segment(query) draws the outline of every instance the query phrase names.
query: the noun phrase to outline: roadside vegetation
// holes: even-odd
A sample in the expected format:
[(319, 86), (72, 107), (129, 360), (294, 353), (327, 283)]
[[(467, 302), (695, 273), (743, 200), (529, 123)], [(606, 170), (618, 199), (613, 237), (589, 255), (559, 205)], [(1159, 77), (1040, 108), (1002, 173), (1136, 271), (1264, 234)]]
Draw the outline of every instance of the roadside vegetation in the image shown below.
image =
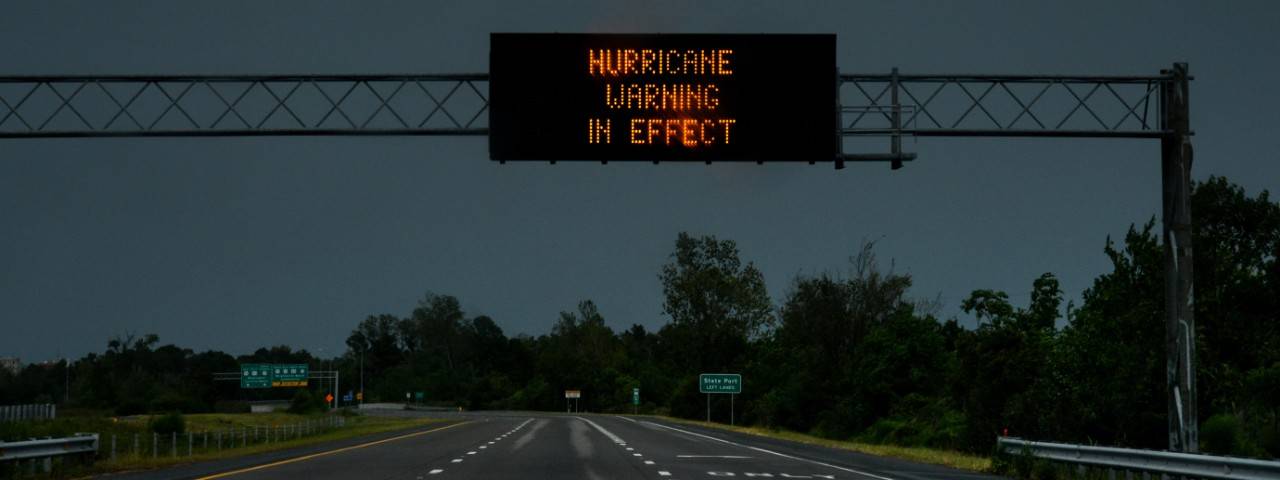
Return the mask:
[[(4, 437), (11, 440), (50, 437), (64, 437), (83, 432), (99, 433), (100, 446), (96, 461), (91, 464), (68, 458), (56, 458), (53, 472), (38, 476), (58, 478), (101, 473), (151, 469), (196, 462), (229, 458), (293, 448), (332, 441), (429, 425), (442, 421), (438, 419), (364, 416), (350, 413), (336, 415), (275, 413), (253, 414), (203, 414), (183, 415), (178, 413), (113, 417), (91, 412), (80, 411), (52, 420), (0, 424)], [(0, 478), (24, 477), (25, 465), (4, 464), (0, 471)]]
[[(662, 326), (654, 331), (639, 325), (615, 332), (592, 300), (585, 300), (548, 320), (548, 334), (508, 337), (490, 316), (468, 316), (457, 297), (430, 292), (405, 314), (382, 313), (355, 320), (344, 355), (324, 359), (280, 345), (239, 356), (164, 345), (153, 335), (112, 339), (104, 351), (67, 363), (28, 366), (16, 375), (0, 372), (0, 404), (63, 400), (69, 376), (71, 405), (127, 416), (151, 412), (239, 412), (252, 400), (293, 400), (305, 411), (329, 388), (241, 390), (235, 382), (212, 382), (214, 372), (237, 371), (239, 363), (309, 363), (312, 369), (338, 369), (344, 381), (364, 375), (366, 401), (402, 402), (407, 393), (425, 392), (426, 403), (471, 409), (565, 410), (564, 389), (582, 390), (582, 411), (663, 414), (686, 419), (704, 419), (707, 399), (698, 392), (697, 374), (707, 372), (743, 373), (744, 391), (735, 399), (740, 423), (768, 432), (865, 451), (894, 452), (927, 461), (932, 451), (963, 452), (979, 460), (954, 460), (956, 466), (981, 470), (999, 434), (1062, 442), (1159, 449), (1166, 448), (1165, 348), (1163, 255), (1156, 221), (1138, 219), (1121, 238), (1098, 238), (1099, 251), (1111, 264), (1079, 298), (1068, 298), (1051, 272), (1029, 279), (1026, 290), (1013, 293), (977, 288), (958, 305), (968, 320), (940, 317), (941, 305), (912, 294), (912, 276), (877, 258), (873, 242), (851, 249), (849, 263), (827, 272), (796, 275), (782, 299), (769, 298), (762, 274), (732, 240), (681, 233), (654, 284), (663, 291)], [(1280, 457), (1280, 206), (1264, 192), (1253, 195), (1217, 176), (1194, 186), (1195, 309), (1202, 450), (1213, 453), (1265, 457)], [(714, 422), (729, 423), (729, 396), (713, 395), (710, 409)], [(630, 404), (634, 387), (641, 388), (641, 406)]]

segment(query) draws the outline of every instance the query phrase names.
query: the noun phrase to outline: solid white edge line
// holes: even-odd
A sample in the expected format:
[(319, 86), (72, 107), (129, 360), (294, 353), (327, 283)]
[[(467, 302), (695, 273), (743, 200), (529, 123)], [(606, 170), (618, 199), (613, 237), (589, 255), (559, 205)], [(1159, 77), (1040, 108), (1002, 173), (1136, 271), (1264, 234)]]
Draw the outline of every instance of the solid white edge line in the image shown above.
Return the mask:
[(753, 446), (740, 444), (735, 442), (681, 429), (660, 424), (653, 422), (645, 421), (644, 423), (671, 430), (716, 441), (740, 447), (754, 450), (786, 458), (810, 463), (868, 477), (883, 480), (894, 480), (894, 479), (848, 468), (838, 466), (823, 462), (785, 454)]

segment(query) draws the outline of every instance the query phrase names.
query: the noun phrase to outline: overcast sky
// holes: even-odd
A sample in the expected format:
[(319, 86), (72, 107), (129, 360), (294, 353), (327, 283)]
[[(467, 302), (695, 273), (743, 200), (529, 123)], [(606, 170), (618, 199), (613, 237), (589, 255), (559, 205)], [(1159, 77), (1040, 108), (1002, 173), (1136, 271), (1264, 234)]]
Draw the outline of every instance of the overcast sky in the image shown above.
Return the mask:
[[(736, 240), (745, 259), (760, 266), (775, 302), (780, 302), (795, 275), (843, 271), (862, 239), (876, 239), (880, 257), (915, 278), (914, 296), (943, 299), (943, 317), (960, 316), (959, 303), (974, 288), (1002, 289), (1023, 306), (1035, 276), (1053, 271), (1071, 299), (1110, 268), (1102, 251), (1105, 238), (1159, 214), (1159, 142), (1147, 140), (922, 139), (905, 143), (920, 159), (895, 172), (883, 164), (854, 164), (842, 171), (804, 164), (497, 164), (489, 161), (484, 137), (455, 138), (307, 138), (0, 140), (0, 354), (34, 361), (103, 350), (110, 336), (156, 332), (163, 342), (240, 354), (277, 343), (335, 356), (355, 323), (371, 313), (407, 314), (426, 290), (458, 296), (469, 314), (490, 314), (509, 335), (546, 333), (559, 312), (592, 298), (615, 330), (637, 323), (655, 329), (664, 323), (658, 274), (681, 230)], [(1280, 87), (1280, 2), (707, 2), (373, 2), (168, 2), (11, 2), (0, 17), (0, 75), (50, 74), (486, 72), (490, 31), (575, 32), (835, 33), (842, 72), (973, 73), (1156, 74), (1176, 61), (1190, 62), (1196, 179), (1221, 174), (1255, 193), (1280, 190)]]

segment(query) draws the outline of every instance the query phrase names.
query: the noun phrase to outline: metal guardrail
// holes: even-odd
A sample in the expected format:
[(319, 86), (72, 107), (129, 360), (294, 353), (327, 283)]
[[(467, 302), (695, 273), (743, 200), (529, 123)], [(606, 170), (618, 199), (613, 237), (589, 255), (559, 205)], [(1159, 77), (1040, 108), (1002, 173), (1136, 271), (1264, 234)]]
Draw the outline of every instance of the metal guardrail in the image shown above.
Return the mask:
[(71, 437), (10, 442), (0, 442), (0, 461), (7, 461), (46, 458), (65, 455), (86, 454), (96, 454), (99, 444), (99, 434), (81, 434)]
[(1232, 480), (1247, 480), (1280, 479), (1280, 461), (1268, 461), (1240, 458), (1146, 450), (1029, 441), (1010, 437), (999, 437), (997, 441), (1001, 451), (1015, 455), (1027, 453), (1034, 457), (1052, 461), (1089, 467), (1169, 475), (1179, 477)]
[(56, 418), (56, 405), (52, 404), (26, 404), (22, 405), (6, 405), (0, 406), (0, 422), (21, 421), (29, 420), (52, 419)]

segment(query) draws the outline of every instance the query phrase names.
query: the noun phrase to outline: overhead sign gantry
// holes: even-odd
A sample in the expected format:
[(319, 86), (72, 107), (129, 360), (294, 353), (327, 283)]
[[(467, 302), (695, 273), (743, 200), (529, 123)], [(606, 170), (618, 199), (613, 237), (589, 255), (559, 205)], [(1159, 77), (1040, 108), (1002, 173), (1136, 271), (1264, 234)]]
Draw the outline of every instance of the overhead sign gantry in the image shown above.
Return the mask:
[[(1047, 75), (840, 73), (835, 70), (835, 35), (619, 35), (493, 34), (492, 73), (364, 75), (282, 74), (236, 75), (33, 75), (0, 77), (0, 138), (451, 135), (489, 136), (492, 160), (519, 160), (783, 161), (832, 162), (838, 170), (850, 161), (887, 161), (895, 169), (916, 156), (902, 149), (903, 137), (1023, 137), (1155, 139), (1161, 143), (1165, 277), (1166, 369), (1170, 450), (1192, 452), (1198, 449), (1190, 198), (1192, 157), (1188, 68), (1180, 62), (1156, 75)], [(886, 139), (887, 153), (846, 152), (845, 139)]]

